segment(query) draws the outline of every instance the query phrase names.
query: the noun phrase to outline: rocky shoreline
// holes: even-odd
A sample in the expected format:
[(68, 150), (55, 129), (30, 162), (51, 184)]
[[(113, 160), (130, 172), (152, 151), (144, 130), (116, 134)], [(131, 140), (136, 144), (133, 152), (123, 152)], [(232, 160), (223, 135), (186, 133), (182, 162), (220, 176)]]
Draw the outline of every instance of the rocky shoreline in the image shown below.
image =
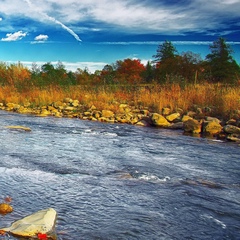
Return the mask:
[(197, 108), (196, 111), (191, 111), (185, 112), (180, 108), (174, 111), (169, 108), (163, 108), (161, 112), (162, 113), (150, 112), (148, 108), (132, 106), (128, 104), (118, 104), (116, 112), (107, 109), (99, 110), (93, 105), (89, 107), (85, 105), (80, 104), (78, 100), (74, 100), (70, 98), (66, 98), (62, 101), (57, 101), (45, 106), (38, 107), (40, 106), (33, 107), (28, 101), (22, 105), (14, 103), (0, 103), (0, 110), (11, 111), (21, 114), (32, 114), (41, 117), (51, 116), (58, 117), (78, 118), (84, 120), (98, 121), (112, 123), (119, 123), (132, 124), (142, 126), (149, 126), (162, 128), (182, 130), (184, 134), (189, 134), (196, 136), (212, 137), (218, 139), (240, 143), (240, 113), (236, 112), (234, 118), (224, 121), (212, 116), (210, 108), (205, 109)]

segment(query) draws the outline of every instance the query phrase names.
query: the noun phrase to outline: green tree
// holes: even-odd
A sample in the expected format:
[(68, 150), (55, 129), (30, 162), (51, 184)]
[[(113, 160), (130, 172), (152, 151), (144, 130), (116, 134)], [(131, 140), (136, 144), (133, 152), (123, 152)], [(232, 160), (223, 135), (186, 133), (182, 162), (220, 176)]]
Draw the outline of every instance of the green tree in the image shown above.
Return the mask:
[(239, 66), (233, 58), (231, 54), (233, 53), (233, 51), (230, 46), (226, 42), (224, 38), (220, 37), (220, 38), (213, 42), (213, 43), (210, 47), (211, 53), (206, 56), (206, 66), (209, 77), (211, 81), (216, 82), (234, 83), (238, 80), (240, 72), (240, 68)]
[(175, 73), (176, 69), (177, 64), (178, 66), (177, 55), (177, 51), (176, 49), (170, 41), (165, 41), (164, 43), (159, 45), (157, 49), (157, 54), (152, 57), (156, 59), (152, 62), (156, 64), (155, 68), (155, 72), (154, 77), (159, 83), (163, 83), (172, 81), (173, 78), (174, 80), (177, 73)]
[(157, 54), (152, 56), (154, 57), (152, 58), (156, 58), (155, 59), (153, 62), (157, 63), (162, 62), (168, 59), (171, 59), (175, 57), (177, 53), (177, 51), (176, 49), (170, 41), (165, 41), (164, 43), (159, 45), (157, 50)]
[(149, 83), (153, 81), (154, 79), (154, 68), (149, 61), (148, 61), (146, 65), (145, 70), (143, 73), (143, 78), (146, 83)]

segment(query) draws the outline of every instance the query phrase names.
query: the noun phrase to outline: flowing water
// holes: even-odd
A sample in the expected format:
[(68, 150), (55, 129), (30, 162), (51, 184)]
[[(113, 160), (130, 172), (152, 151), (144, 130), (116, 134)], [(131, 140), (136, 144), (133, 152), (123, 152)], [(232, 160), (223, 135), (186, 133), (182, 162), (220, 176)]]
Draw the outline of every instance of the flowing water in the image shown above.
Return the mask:
[[(94, 239), (102, 240), (129, 239), (225, 239), (240, 239), (240, 145), (220, 142), (209, 139), (183, 136), (182, 132), (153, 128), (140, 127), (129, 125), (107, 124), (76, 119), (44, 118), (17, 114), (1, 111), (0, 116), (0, 199), (11, 195), (14, 211), (10, 214), (0, 217), (0, 227), (7, 227), (14, 221), (39, 210), (52, 207), (57, 211), (58, 215), (56, 226), (57, 235), (59, 240)], [(19, 131), (8, 129), (7, 125), (18, 125), (30, 127), (32, 132)], [(1, 239), (17, 239), (12, 236), (5, 236)]]

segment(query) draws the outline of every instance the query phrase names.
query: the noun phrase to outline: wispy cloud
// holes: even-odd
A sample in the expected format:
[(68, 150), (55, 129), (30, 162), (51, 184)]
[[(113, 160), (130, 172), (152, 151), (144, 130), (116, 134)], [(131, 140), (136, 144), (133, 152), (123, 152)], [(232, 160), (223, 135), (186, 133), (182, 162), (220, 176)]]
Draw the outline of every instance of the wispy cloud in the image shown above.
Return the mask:
[(77, 41), (81, 41), (76, 31), (82, 32), (91, 28), (111, 32), (116, 32), (136, 34), (142, 34), (151, 33), (175, 35), (182, 34), (186, 34), (190, 32), (196, 33), (212, 34), (216, 33), (220, 35), (221, 33), (226, 34), (230, 33), (229, 29), (232, 29), (234, 24), (236, 30), (240, 19), (239, 13), (240, 5), (240, 0), (199, 0), (175, 1), (163, 0), (159, 1), (153, 0), (124, 0), (126, 1), (118, 0), (88, 0), (79, 2), (79, 0), (38, 0), (37, 4), (31, 0), (6, 0), (0, 2), (0, 13), (9, 16), (20, 16), (44, 23), (51, 22), (60, 26), (74, 37)]
[(37, 12), (41, 15), (46, 19), (59, 25), (73, 36), (77, 41), (81, 41), (81, 40), (77, 34), (71, 29), (64, 24), (60, 21), (51, 16), (50, 16), (46, 13), (40, 9), (37, 9), (36, 6), (34, 6), (30, 0), (25, 0), (23, 1), (27, 2), (28, 6), (30, 7), (32, 11), (36, 11)]
[(10, 33), (6, 34), (6, 37), (1, 39), (1, 41), (15, 41), (20, 40), (27, 35), (27, 32), (19, 31), (18, 32)]

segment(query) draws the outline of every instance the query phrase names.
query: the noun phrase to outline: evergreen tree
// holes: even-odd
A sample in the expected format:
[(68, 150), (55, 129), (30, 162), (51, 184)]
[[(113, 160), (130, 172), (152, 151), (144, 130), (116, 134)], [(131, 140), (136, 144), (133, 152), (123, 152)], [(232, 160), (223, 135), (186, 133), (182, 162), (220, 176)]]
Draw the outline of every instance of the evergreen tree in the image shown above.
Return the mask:
[(156, 63), (155, 72), (155, 76), (154, 78), (160, 83), (162, 83), (169, 82), (175, 74), (176, 67), (178, 63), (177, 58), (177, 51), (176, 49), (170, 41), (165, 41), (164, 43), (159, 45), (157, 50), (157, 54), (152, 56), (156, 59), (152, 62), (155, 63)]
[(154, 57), (152, 58), (156, 58), (155, 59), (153, 62), (157, 63), (162, 62), (168, 59), (174, 58), (176, 55), (177, 51), (176, 49), (170, 41), (165, 41), (164, 43), (159, 45), (157, 50), (157, 54), (152, 56)]
[(207, 65), (206, 63), (206, 65), (208, 73), (209, 71), (210, 78), (213, 82), (217, 82), (234, 83), (239, 77), (240, 72), (240, 68), (239, 66), (233, 58), (231, 54), (233, 52), (230, 46), (226, 43), (225, 39), (220, 37), (220, 38), (213, 42), (213, 43), (210, 47), (211, 53), (206, 56)]

